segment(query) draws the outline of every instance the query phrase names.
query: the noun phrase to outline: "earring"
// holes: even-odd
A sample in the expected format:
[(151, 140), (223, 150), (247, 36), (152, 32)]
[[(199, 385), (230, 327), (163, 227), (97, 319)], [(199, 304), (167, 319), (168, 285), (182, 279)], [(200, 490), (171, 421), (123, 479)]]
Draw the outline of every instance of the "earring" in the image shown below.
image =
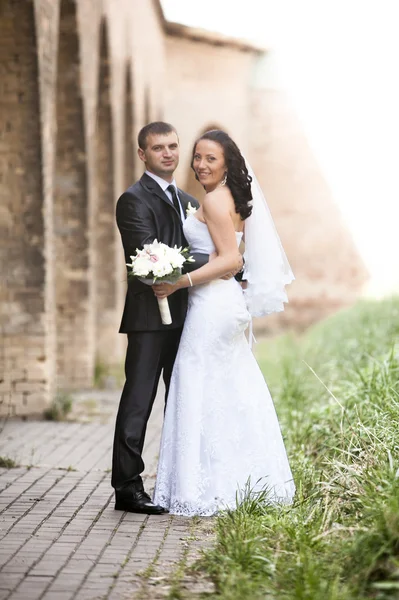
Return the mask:
[(218, 185), (223, 186), (226, 184), (227, 180), (227, 172), (226, 170), (224, 177), (220, 183), (220, 184)]

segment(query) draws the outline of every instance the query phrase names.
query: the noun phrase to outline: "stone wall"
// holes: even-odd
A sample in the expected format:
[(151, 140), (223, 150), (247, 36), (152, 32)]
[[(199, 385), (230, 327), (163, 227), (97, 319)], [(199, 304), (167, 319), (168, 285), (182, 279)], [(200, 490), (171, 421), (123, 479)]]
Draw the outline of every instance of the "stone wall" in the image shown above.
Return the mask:
[[(113, 363), (122, 361), (125, 342), (118, 332), (125, 291), (125, 265), (114, 218), (115, 203), (120, 194), (140, 173), (140, 166), (135, 159), (135, 136), (144, 122), (146, 99), (148, 116), (152, 119), (163, 110), (161, 73), (164, 67), (163, 21), (157, 3), (126, 0), (0, 0), (1, 106), (0, 187), (1, 191), (0, 252), (2, 283), (0, 292), (1, 320), (0, 373), (0, 414), (30, 414), (43, 411), (59, 391), (92, 386), (96, 362)], [(159, 59), (154, 70), (149, 48), (155, 48)]]
[[(277, 325), (308, 323), (324, 315), (326, 304), (332, 310), (357, 294), (363, 275), (356, 255), (312, 159), (303, 162), (303, 143), (279, 97), (253, 89), (251, 80), (261, 53), (249, 45), (165, 23), (158, 0), (0, 0), (0, 279), (0, 414), (21, 415), (39, 413), (62, 391), (92, 386), (96, 364), (119, 363), (124, 357), (125, 339), (118, 332), (126, 285), (124, 258), (114, 218), (115, 202), (124, 189), (141, 175), (143, 166), (136, 153), (137, 131), (150, 120), (163, 119), (175, 124), (181, 139), (181, 164), (176, 176), (180, 185), (195, 194), (202, 194), (189, 168), (193, 140), (210, 126), (226, 129), (252, 161), (268, 194), (287, 252), (298, 277), (290, 311), (278, 317)], [(334, 225), (327, 236), (323, 234), (325, 217)]]
[[(0, 385), (2, 405), (11, 402), (22, 411), (29, 411), (32, 401), (40, 407), (44, 405), (46, 396), (51, 392), (51, 382), (47, 375), (51, 368), (52, 333), (54, 316), (46, 283), (51, 280), (47, 250), (51, 227), (46, 211), (50, 188), (44, 163), (46, 158), (41, 150), (51, 137), (48, 132), (51, 128), (51, 114), (47, 113), (50, 120), (45, 132), (40, 118), (42, 106), (39, 82), (39, 65), (45, 62), (46, 56), (37, 54), (37, 37), (33, 2), (16, 2), (10, 0), (1, 2), (2, 34), (0, 38), (1, 70), (1, 161), (0, 165), (1, 215), (0, 247), (2, 280), (1, 297), (2, 330), (1, 335), (1, 381)], [(48, 15), (43, 6), (43, 19)], [(52, 74), (47, 72), (45, 77), (50, 78)], [(43, 139), (43, 132), (48, 136)]]

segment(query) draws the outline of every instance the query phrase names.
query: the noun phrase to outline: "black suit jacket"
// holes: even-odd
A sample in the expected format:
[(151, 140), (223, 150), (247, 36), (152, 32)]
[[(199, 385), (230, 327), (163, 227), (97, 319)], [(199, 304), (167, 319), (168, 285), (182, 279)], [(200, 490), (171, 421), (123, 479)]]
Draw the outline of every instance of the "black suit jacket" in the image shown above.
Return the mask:
[[(144, 244), (151, 243), (156, 239), (170, 246), (187, 246), (187, 242), (184, 237), (180, 215), (156, 181), (144, 173), (140, 180), (123, 193), (117, 202), (116, 213), (117, 224), (121, 235), (125, 256), (125, 263), (131, 263), (130, 256), (135, 254), (137, 248), (141, 249)], [(137, 279), (129, 279), (124, 310), (119, 333), (127, 333), (135, 331), (153, 331), (177, 328), (183, 325), (187, 308), (187, 289), (180, 290), (168, 297), (172, 320), (172, 325), (163, 325), (160, 316), (157, 300), (151, 287), (141, 282)], [(178, 189), (179, 197), (185, 214), (189, 201), (192, 206), (199, 207), (198, 200)], [(192, 254), (196, 261), (187, 266), (187, 270), (193, 270), (199, 268), (209, 260), (209, 256), (201, 254)]]

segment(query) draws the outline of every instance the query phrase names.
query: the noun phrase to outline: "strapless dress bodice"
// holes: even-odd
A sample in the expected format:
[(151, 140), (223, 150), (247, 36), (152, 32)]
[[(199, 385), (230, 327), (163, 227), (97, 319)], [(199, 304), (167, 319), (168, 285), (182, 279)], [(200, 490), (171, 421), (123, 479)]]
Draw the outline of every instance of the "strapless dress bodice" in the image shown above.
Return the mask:
[[(189, 215), (185, 221), (183, 227), (185, 237), (190, 246), (190, 251), (194, 253), (209, 254), (215, 251), (215, 246), (207, 226), (206, 224), (196, 218), (195, 215)], [(236, 232), (237, 246), (240, 244), (243, 233), (241, 232)]]

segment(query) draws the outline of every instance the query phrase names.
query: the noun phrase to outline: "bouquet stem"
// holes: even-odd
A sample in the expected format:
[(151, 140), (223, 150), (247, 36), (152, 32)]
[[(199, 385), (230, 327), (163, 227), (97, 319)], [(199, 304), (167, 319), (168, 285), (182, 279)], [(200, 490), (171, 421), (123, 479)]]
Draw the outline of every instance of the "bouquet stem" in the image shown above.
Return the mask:
[(169, 299), (165, 298), (161, 299), (157, 298), (161, 317), (162, 323), (166, 325), (171, 325), (172, 321), (168, 300)]

